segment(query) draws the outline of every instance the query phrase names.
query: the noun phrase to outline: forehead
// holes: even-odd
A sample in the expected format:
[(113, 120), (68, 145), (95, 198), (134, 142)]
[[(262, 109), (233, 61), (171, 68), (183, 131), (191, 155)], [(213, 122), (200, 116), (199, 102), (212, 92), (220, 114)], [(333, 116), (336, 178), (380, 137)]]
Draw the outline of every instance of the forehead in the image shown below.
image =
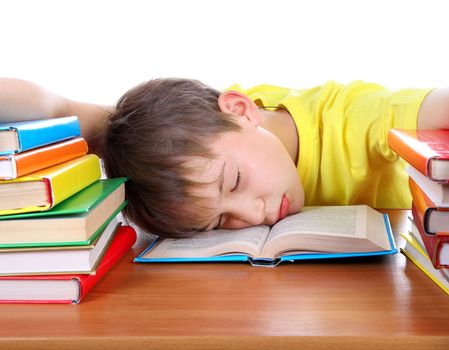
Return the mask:
[(220, 158), (211, 158), (201, 157), (193, 157), (184, 164), (193, 171), (187, 176), (188, 180), (193, 181), (195, 184), (191, 190), (193, 195), (207, 199), (213, 199), (219, 197), (219, 189), (223, 174), (225, 165), (225, 161)]
[(199, 225), (205, 229), (211, 229), (211, 223), (217, 215), (217, 211), (220, 204), (220, 184), (222, 180), (222, 176), (225, 163), (224, 160), (216, 159), (209, 159), (202, 157), (196, 157), (188, 161), (186, 165), (193, 171), (187, 176), (188, 180), (193, 181), (194, 185), (189, 188), (189, 194), (195, 197), (195, 217), (203, 223)]

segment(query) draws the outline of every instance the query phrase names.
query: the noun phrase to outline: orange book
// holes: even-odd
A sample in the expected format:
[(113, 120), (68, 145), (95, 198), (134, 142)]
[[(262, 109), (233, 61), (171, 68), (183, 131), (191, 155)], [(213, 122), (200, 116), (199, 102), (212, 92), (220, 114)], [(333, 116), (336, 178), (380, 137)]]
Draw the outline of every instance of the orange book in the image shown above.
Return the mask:
[(390, 129), (388, 133), (388, 143), (390, 148), (394, 151), (402, 158), (425, 176), (434, 181), (441, 182), (449, 182), (449, 129), (415, 130)]
[(69, 140), (34, 149), (22, 153), (0, 156), (0, 180), (5, 180), (14, 179), (34, 172), (43, 169), (50, 167), (87, 154), (88, 150), (87, 142), (82, 137), (78, 137)]
[(416, 225), (421, 224), (425, 233), (429, 235), (449, 235), (449, 208), (443, 208), (436, 206), (434, 202), (430, 199), (411, 177), (409, 179), (409, 185), (413, 200), (414, 213), (414, 217), (417, 216), (419, 220), (415, 220)]

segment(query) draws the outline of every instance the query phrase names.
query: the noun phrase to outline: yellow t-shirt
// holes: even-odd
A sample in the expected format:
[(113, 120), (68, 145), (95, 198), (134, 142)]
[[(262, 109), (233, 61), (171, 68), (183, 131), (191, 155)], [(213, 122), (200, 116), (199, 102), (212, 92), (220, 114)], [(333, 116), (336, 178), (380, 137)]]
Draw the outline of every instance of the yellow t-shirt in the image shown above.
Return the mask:
[(405, 89), (393, 92), (380, 85), (358, 81), (345, 85), (330, 81), (323, 85), (304, 90), (297, 90), (267, 85), (260, 85), (243, 91), (237, 84), (227, 89), (240, 91), (246, 94), (259, 106), (275, 106), (287, 109), (295, 121), (299, 137), (299, 157), (297, 166), (299, 174), (304, 186), (306, 205), (335, 205), (366, 204), (376, 208), (411, 208), (411, 197), (408, 187), (407, 175), (404, 170), (405, 163), (390, 150), (387, 143), (387, 133), (390, 128), (416, 129), (419, 107), (430, 89)]

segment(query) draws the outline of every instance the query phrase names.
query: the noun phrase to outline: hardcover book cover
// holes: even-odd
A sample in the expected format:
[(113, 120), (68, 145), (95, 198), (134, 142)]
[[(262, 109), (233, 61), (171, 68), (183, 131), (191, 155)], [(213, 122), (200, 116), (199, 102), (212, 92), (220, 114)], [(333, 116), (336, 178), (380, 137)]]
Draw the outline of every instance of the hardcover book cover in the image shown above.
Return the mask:
[(42, 303), (73, 304), (78, 304), (90, 291), (112, 268), (129, 250), (136, 241), (136, 232), (131, 226), (121, 226), (115, 235), (109, 247), (94, 274), (89, 275), (83, 274), (50, 275), (30, 276), (6, 276), (0, 277), (0, 303), (29, 303), (33, 304)]
[(40, 211), (45, 211), (53, 207), (94, 182), (101, 177), (100, 159), (95, 155), (89, 154), (82, 157), (74, 159), (52, 167), (44, 169), (16, 179), (0, 181), (0, 186), (3, 184), (22, 183), (24, 184), (32, 182), (44, 182), (47, 193), (47, 200), (43, 203), (39, 205), (31, 205), (18, 208), (13, 208), (0, 210), (0, 215), (4, 215)]
[[(449, 268), (449, 235), (445, 236), (439, 235), (429, 235), (425, 233), (420, 218), (417, 213), (415, 208), (413, 205), (412, 210), (413, 219), (412, 222), (412, 231), (415, 236), (420, 237), (431, 261), (435, 268)], [(446, 255), (441, 256), (442, 253)]]
[(13, 133), (16, 140), (15, 145), (10, 145), (13, 147), (3, 147), (0, 151), (0, 155), (4, 155), (22, 152), (31, 149), (50, 144), (59, 141), (74, 137), (80, 136), (80, 128), (78, 118), (75, 116), (64, 117), (47, 119), (43, 119), (31, 121), (16, 122), (0, 124), (0, 133), (5, 132)]
[(445, 182), (449, 182), (449, 130), (444, 129), (422, 130), (414, 130), (390, 129), (388, 135), (388, 144), (398, 155), (424, 175), (434, 181)]
[(402, 233), (401, 235), (406, 241), (406, 246), (403, 248), (401, 248), (401, 252), (408, 258), (420, 269), (439, 287), (447, 294), (449, 295), (449, 271), (446, 269), (436, 269), (432, 264), (429, 257), (425, 251), (420, 245), (416, 238), (415, 239), (411, 233)]
[(449, 235), (449, 208), (443, 208), (437, 207), (435, 203), (430, 199), (411, 177), (409, 177), (409, 185), (413, 200), (412, 203), (412, 207), (414, 211), (414, 218), (419, 218), (419, 222), (422, 223), (422, 227), (425, 233), (431, 235)]
[(409, 175), (413, 180), (422, 190), (430, 199), (438, 207), (445, 208), (449, 208), (449, 183), (441, 183), (435, 182), (431, 180), (423, 175), (418, 171), (409, 165), (406, 170)]
[[(125, 182), (128, 178), (112, 178), (99, 180), (82, 190), (48, 211), (42, 212), (35, 212), (0, 216), (0, 231), (3, 222), (14, 221), (32, 220), (34, 219), (58, 217), (69, 218), (79, 215), (86, 215), (91, 212), (104, 201)], [(99, 228), (88, 239), (79, 241), (44, 241), (40, 240), (36, 242), (16, 243), (6, 243), (0, 244), (0, 248), (31, 247), (66, 246), (73, 245), (86, 246), (93, 242), (107, 225), (126, 205), (126, 200), (116, 208), (107, 220), (98, 224)]]
[(118, 222), (117, 217), (114, 217), (91, 245), (87, 246), (71, 246), (49, 247), (21, 248), (6, 248), (0, 249), (0, 275), (27, 275), (50, 274), (66, 274), (70, 273), (87, 274), (93, 273), (112, 240), (118, 227)]
[(20, 153), (3, 156), (0, 156), (0, 180), (5, 180), (14, 179), (70, 160), (87, 154), (88, 150), (87, 142), (82, 137), (79, 137), (68, 140), (55, 143), (24, 152)]
[[(295, 238), (295, 217), (304, 216), (303, 212), (281, 220), (268, 231), (264, 226), (258, 226), (236, 230), (216, 230), (203, 233), (191, 238), (175, 239), (162, 239), (158, 238), (149, 245), (134, 261), (139, 263), (180, 262), (248, 262), (255, 266), (275, 266), (282, 262), (305, 260), (340, 258), (396, 254), (397, 252), (387, 214), (378, 213), (374, 216), (342, 219), (336, 224), (338, 232), (324, 236), (317, 232), (309, 232), (302, 225), (298, 225), (299, 231), (304, 230), (304, 236)], [(365, 227), (370, 227), (367, 235), (380, 245), (366, 245), (363, 241)], [(336, 245), (329, 243), (334, 240), (338, 241), (343, 236), (352, 235), (343, 245)], [(335, 207), (316, 207), (317, 209), (307, 209), (307, 211), (331, 212)], [(356, 229), (351, 226), (356, 220), (359, 224)], [(352, 221), (347, 227), (341, 221)], [(316, 226), (316, 222), (312, 219), (308, 224)], [(343, 210), (352, 211), (350, 207), (344, 206)], [(305, 214), (308, 218), (312, 218), (314, 214)], [(327, 227), (331, 222), (322, 224)], [(268, 254), (267, 248), (273, 247)], [(282, 228), (278, 226), (281, 222)]]

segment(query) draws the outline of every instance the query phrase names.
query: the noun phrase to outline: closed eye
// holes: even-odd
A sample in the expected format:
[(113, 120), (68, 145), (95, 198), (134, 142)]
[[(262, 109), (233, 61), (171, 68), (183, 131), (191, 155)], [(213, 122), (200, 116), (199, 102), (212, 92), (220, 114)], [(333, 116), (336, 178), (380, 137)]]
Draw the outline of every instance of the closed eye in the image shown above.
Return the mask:
[(241, 178), (241, 174), (238, 170), (238, 173), (235, 185), (231, 191), (232, 192), (236, 191), (237, 190), (238, 190), (240, 183)]
[(222, 223), (223, 214), (221, 214), (218, 219), (218, 223), (217, 224), (213, 229), (214, 230), (220, 228), (220, 227)]
[[(241, 179), (241, 174), (238, 170), (237, 178), (234, 186), (231, 190), (231, 192), (235, 192), (239, 187)], [(217, 229), (221, 227), (223, 219), (223, 214), (221, 214), (218, 219), (218, 223), (217, 224), (213, 229)]]

